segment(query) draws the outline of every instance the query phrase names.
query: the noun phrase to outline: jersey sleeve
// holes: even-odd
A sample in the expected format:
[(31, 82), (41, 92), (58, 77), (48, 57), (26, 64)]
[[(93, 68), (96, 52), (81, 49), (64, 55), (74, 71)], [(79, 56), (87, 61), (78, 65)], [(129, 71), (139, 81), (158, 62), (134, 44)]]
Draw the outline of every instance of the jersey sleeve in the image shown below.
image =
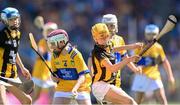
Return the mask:
[(161, 57), (161, 60), (164, 61), (166, 57), (165, 53), (162, 46), (157, 47), (159, 48), (159, 52)]
[(94, 58), (95, 56), (98, 60), (100, 62), (105, 59), (108, 59), (106, 55), (104, 54), (106, 53), (101, 52), (97, 52), (94, 54)]
[(79, 51), (76, 56), (75, 55), (74, 59), (76, 63), (75, 63), (78, 74), (81, 75), (85, 74), (90, 73), (90, 71), (87, 66), (83, 58), (81, 53)]

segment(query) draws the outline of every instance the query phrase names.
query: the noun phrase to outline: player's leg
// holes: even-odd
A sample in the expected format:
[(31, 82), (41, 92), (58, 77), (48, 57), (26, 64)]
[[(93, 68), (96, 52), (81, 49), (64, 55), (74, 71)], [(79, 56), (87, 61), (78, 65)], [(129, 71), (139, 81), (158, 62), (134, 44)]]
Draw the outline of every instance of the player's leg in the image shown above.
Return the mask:
[(141, 104), (143, 102), (145, 95), (145, 93), (143, 92), (135, 92), (135, 102), (136, 100), (137, 104)]
[(35, 86), (35, 87), (33, 91), (32, 100), (34, 104), (36, 101), (36, 99), (37, 101), (39, 97), (41, 92), (42, 88), (36, 85)]
[(98, 102), (102, 103), (103, 101), (107, 101), (117, 104), (134, 104), (136, 105), (136, 102), (127, 94), (120, 88), (117, 87), (113, 85), (111, 85), (105, 82), (101, 81), (99, 82), (97, 82), (93, 83), (92, 87), (92, 91)]
[(138, 104), (141, 104), (144, 99), (145, 95), (145, 92), (148, 91), (149, 91), (149, 87), (151, 83), (151, 79), (148, 78), (144, 75), (140, 75), (136, 74), (134, 78), (133, 83), (131, 88), (132, 92), (133, 90), (135, 94), (135, 99)]
[(161, 103), (159, 104), (166, 105), (168, 104), (165, 93), (164, 88), (158, 88), (160, 89), (156, 89), (154, 92), (154, 96), (155, 95), (157, 101)]
[(120, 88), (118, 88), (114, 86), (111, 85), (110, 89), (109, 90), (105, 96), (105, 98), (104, 99), (113, 103), (118, 104), (122, 104), (133, 105), (137, 105), (137, 104), (132, 97), (131, 97)]
[(25, 93), (18, 88), (14, 86), (7, 86), (7, 88), (6, 86), (7, 90), (11, 92), (22, 104), (32, 104), (32, 100), (30, 96), (30, 95), (25, 94)]
[(6, 90), (5, 86), (0, 84), (0, 104), (5, 105), (7, 105), (6, 100)]
[(163, 84), (161, 80), (157, 79), (158, 80), (150, 80), (152, 81), (150, 86), (148, 87), (152, 88), (149, 90), (152, 90), (154, 93), (155, 97), (157, 101), (164, 105), (167, 105), (167, 101), (164, 89)]

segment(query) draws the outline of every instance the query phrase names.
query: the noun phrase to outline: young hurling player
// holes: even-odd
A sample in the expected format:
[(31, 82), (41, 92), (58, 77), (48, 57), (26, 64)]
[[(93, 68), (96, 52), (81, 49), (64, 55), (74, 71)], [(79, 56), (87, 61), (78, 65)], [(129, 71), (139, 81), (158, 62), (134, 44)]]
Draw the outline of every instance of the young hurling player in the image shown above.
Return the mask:
[[(152, 91), (154, 92), (156, 99), (157, 100), (162, 104), (166, 105), (168, 104), (167, 101), (165, 94), (164, 89), (161, 78), (159, 69), (158, 68), (159, 62), (162, 62), (168, 76), (168, 78), (170, 85), (171, 85), (173, 89), (175, 85), (175, 80), (172, 71), (171, 66), (164, 52), (163, 48), (160, 44), (156, 42), (145, 54), (143, 54), (142, 58), (137, 64), (142, 67), (143, 74), (141, 75), (136, 75), (133, 82), (132, 89), (134, 92), (135, 90), (135, 100), (136, 100), (138, 104), (142, 103), (143, 99), (145, 95), (145, 92)], [(145, 36), (146, 42), (144, 43), (147, 43), (153, 39), (153, 36), (157, 35), (159, 33), (159, 29), (156, 25), (152, 24), (150, 24), (145, 27)], [(135, 53), (138, 54), (139, 54), (140, 50), (136, 50)]]
[[(122, 36), (117, 35), (118, 31), (118, 21), (116, 15), (112, 14), (105, 14), (104, 16), (103, 14), (102, 22), (106, 24), (111, 34), (111, 40), (113, 44), (113, 47), (117, 47), (124, 46), (125, 44), (125, 42)], [(128, 57), (127, 51), (126, 50), (122, 50), (114, 53), (116, 59), (116, 63), (120, 62), (123, 58)], [(136, 73), (140, 73), (142, 72), (141, 68), (137, 68), (134, 64), (135, 63), (131, 62), (126, 65), (132, 70), (132, 71)], [(115, 80), (112, 82), (116, 85), (114, 86), (120, 87), (121, 83), (120, 74), (121, 76), (121, 70), (119, 70), (117, 76), (118, 76), (116, 80)], [(141, 46), (144, 44), (140, 43), (134, 43), (137, 44), (141, 44)]]
[[(107, 14), (103, 15), (102, 19), (102, 23), (105, 23), (107, 26), (110, 32), (111, 36), (111, 38), (110, 36), (112, 43), (113, 41), (113, 47), (117, 47), (124, 46), (125, 44), (123, 37), (122, 37), (118, 35), (117, 36), (118, 30), (118, 21), (116, 15), (112, 14)], [(127, 53), (127, 51), (126, 50), (122, 50), (114, 53), (116, 61), (116, 63), (120, 62), (123, 58), (128, 56)], [(120, 87), (121, 83), (121, 70), (119, 70), (116, 76), (118, 77), (113, 81), (112, 82), (111, 84), (113, 84), (118, 87)], [(142, 69), (141, 71), (141, 68), (137, 68), (131, 61), (127, 66), (133, 71), (136, 73), (141, 73)], [(91, 71), (91, 75), (93, 75), (92, 59), (91, 57), (92, 57), (91, 55), (88, 59), (88, 67)], [(92, 95), (92, 101), (94, 102), (95, 100), (95, 98), (94, 100)], [(135, 43), (138, 44), (142, 44), (140, 43)]]
[[(104, 100), (111, 102), (115, 104), (136, 104), (136, 102), (127, 94), (120, 88), (116, 87), (114, 84), (110, 84), (117, 78), (117, 71), (121, 69), (126, 65), (131, 62), (133, 62), (139, 59), (139, 57), (137, 56), (128, 57), (123, 59), (121, 62), (115, 63), (116, 58), (115, 60), (114, 52), (116, 52), (119, 50), (123, 50), (119, 47), (117, 48), (113, 48), (112, 45), (113, 43), (110, 41), (111, 37), (110, 33), (105, 23), (96, 23), (92, 28), (91, 33), (92, 31), (92, 36), (96, 44), (95, 43), (94, 48), (92, 52), (92, 59), (93, 71), (94, 69), (92, 81), (93, 82), (92, 87), (92, 91), (97, 100), (101, 102)], [(135, 43), (134, 48), (137, 48), (142, 46), (137, 46)], [(132, 47), (131, 45), (130, 49)]]
[[(12, 81), (21, 83), (21, 82), (18, 76), (16, 64), (16, 62), (19, 66), (23, 75), (24, 76), (28, 79), (32, 78), (29, 72), (24, 66), (22, 62), (18, 53), (18, 49), (20, 42), (21, 34), (19, 30), (21, 19), (19, 11), (16, 9), (11, 7), (7, 7), (1, 11), (1, 20), (4, 25), (4, 26), (0, 31), (0, 76), (4, 78), (8, 79)], [(31, 97), (22, 91), (18, 88), (14, 86), (4, 83), (6, 82), (0, 81), (0, 104), (7, 104), (6, 101), (6, 89), (10, 92), (23, 104), (31, 104), (32, 102)]]
[[(51, 79), (51, 74), (48, 69), (44, 63), (40, 58), (41, 57), (37, 57), (36, 62), (35, 62), (32, 74), (32, 80), (34, 81), (35, 85), (35, 86), (32, 97), (33, 101), (33, 103), (39, 98), (41, 93), (43, 89), (47, 88), (49, 91), (49, 95), (47, 96), (50, 96), (49, 99), (50, 102), (48, 103), (51, 103), (53, 96), (52, 98), (54, 91), (54, 86), (55, 86), (52, 80)], [(57, 24), (52, 22), (49, 22), (47, 23), (42, 27), (43, 31), (42, 29), (43, 38), (41, 39), (40, 40), (38, 44), (38, 50), (43, 57), (45, 58), (46, 62), (49, 66), (50, 67), (51, 67), (51, 63), (50, 61), (51, 57), (50, 50), (48, 48), (46, 40), (47, 39), (47, 35), (54, 30), (58, 28)]]
[(59, 77), (55, 78), (57, 77), (52, 78), (58, 82), (54, 96), (53, 104), (68, 104), (70, 103), (72, 98), (76, 99), (79, 104), (91, 105), (90, 97), (90, 93), (91, 77), (89, 73), (90, 72), (87, 67), (82, 56), (80, 52), (69, 43), (69, 39), (68, 35), (66, 31), (61, 29), (57, 29), (59, 30), (55, 30), (48, 35), (47, 37), (50, 48), (53, 49), (53, 53), (51, 61), (53, 72)]

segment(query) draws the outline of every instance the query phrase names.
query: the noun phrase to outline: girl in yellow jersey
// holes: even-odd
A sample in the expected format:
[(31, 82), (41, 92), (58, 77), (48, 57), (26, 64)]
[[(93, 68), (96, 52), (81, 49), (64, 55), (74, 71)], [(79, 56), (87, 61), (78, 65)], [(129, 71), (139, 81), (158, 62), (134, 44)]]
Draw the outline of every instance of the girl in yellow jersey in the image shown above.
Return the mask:
[(106, 24), (102, 23), (98, 23), (93, 26), (91, 31), (92, 33), (93, 38), (95, 42), (96, 43), (92, 52), (92, 57), (93, 71), (94, 69), (92, 81), (93, 81), (92, 87), (92, 91), (97, 100), (101, 102), (104, 100), (111, 102), (114, 104), (136, 104), (136, 102), (127, 94), (120, 88), (117, 87), (113, 84), (110, 83), (115, 80), (117, 77), (117, 71), (121, 69), (127, 64), (136, 60), (140, 58), (137, 56), (128, 57), (123, 59), (122, 61), (115, 64), (115, 60), (114, 53), (115, 52), (125, 49), (142, 47), (140, 46), (135, 44), (133, 47), (133, 45), (128, 47), (129, 46), (122, 46), (117, 48), (112, 48), (112, 44), (113, 44), (110, 39), (111, 36), (107, 27)]
[[(136, 100), (139, 105), (143, 100), (145, 93), (145, 92), (152, 91), (154, 92), (156, 99), (157, 100), (161, 103), (159, 104), (167, 105), (167, 100), (165, 94), (164, 89), (161, 78), (159, 69), (158, 68), (158, 62), (161, 61), (162, 61), (165, 70), (166, 70), (170, 84), (174, 89), (175, 83), (174, 77), (172, 72), (171, 67), (168, 60), (165, 55), (164, 51), (162, 47), (159, 43), (155, 43), (142, 57), (142, 58), (137, 64), (142, 67), (143, 73), (142, 75), (136, 75), (132, 86), (132, 90), (135, 91), (136, 95)], [(151, 41), (153, 38), (153, 36), (158, 34), (159, 33), (159, 29), (156, 25), (152, 24), (145, 26), (145, 35), (146, 41)], [(137, 49), (136, 54), (139, 54), (140, 51), (138, 50)]]
[(53, 49), (53, 53), (51, 61), (52, 67), (53, 72), (58, 76), (53, 78), (58, 81), (55, 94), (54, 97), (53, 104), (68, 104), (70, 103), (72, 98), (75, 98), (79, 104), (84, 104), (89, 105), (91, 104), (90, 97), (90, 92), (91, 78), (89, 72), (90, 72), (87, 67), (81, 54), (76, 48), (72, 47), (70, 43), (69, 44), (69, 39), (68, 35), (65, 30), (59, 29), (50, 33), (47, 38), (50, 48)]
[[(51, 95), (52, 97), (54, 90), (54, 85), (55, 85), (51, 79), (50, 73), (48, 69), (42, 60), (38, 57), (37, 56), (36, 62), (35, 62), (32, 74), (32, 80), (34, 81), (35, 85), (34, 91), (32, 96), (33, 102), (33, 103), (39, 98), (40, 94), (43, 89), (43, 88), (47, 88), (49, 89), (48, 93), (49, 91), (49, 97), (50, 95), (49, 99), (50, 103), (49, 101), (50, 104), (52, 99)], [(47, 45), (46, 38), (49, 33), (58, 28), (57, 24), (52, 22), (49, 22), (45, 24), (42, 28), (43, 28), (43, 32), (42, 33), (44, 38), (41, 39), (38, 44), (38, 48), (40, 53), (45, 59), (48, 65), (51, 67), (50, 61), (51, 57), (51, 55)]]

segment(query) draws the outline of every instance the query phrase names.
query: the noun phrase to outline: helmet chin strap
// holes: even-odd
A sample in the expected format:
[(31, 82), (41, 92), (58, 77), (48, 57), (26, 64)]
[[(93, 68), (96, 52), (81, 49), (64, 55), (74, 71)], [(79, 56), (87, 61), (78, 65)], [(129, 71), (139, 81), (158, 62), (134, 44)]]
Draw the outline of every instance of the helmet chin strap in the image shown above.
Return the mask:
[[(63, 47), (60, 48), (60, 46), (57, 44), (57, 47), (58, 47), (59, 51), (53, 51), (54, 54), (55, 54), (55, 56), (59, 56), (65, 47), (68, 45), (69, 41), (65, 43), (65, 45)], [(58, 43), (58, 42), (57, 43)]]

